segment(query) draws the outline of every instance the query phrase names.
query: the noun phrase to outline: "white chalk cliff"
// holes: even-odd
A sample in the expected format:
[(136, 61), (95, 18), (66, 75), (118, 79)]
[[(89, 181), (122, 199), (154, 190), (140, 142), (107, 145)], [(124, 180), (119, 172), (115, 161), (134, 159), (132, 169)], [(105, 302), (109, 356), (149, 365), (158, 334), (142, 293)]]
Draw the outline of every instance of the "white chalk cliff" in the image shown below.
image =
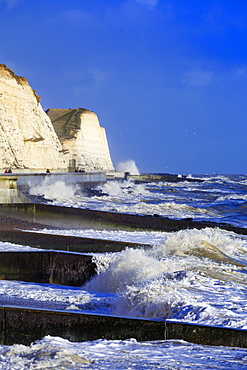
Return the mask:
[(91, 170), (99, 170), (110, 171), (114, 169), (110, 156), (105, 131), (99, 124), (96, 114), (83, 109), (69, 110), (69, 118), (64, 121), (57, 117), (57, 112), (62, 110), (48, 110), (53, 117), (52, 111), (56, 111), (56, 116), (58, 123), (54, 122), (54, 126), (49, 117), (44, 111), (40, 103), (40, 99), (35, 92), (29, 85), (25, 78), (17, 76), (8, 68), (4, 65), (0, 63), (0, 169), (11, 168), (38, 170), (47, 168), (66, 171), (72, 159), (76, 165), (86, 171)]
[(1, 63), (0, 68), (0, 168), (23, 168), (36, 169), (49, 168), (53, 169), (58, 168), (66, 168), (66, 164), (62, 151), (61, 144), (57, 136), (50, 120), (40, 105), (39, 98), (29, 85), (25, 78), (17, 76), (9, 69)]
[(86, 171), (95, 170), (103, 170), (110, 171), (114, 170), (110, 155), (105, 129), (100, 126), (97, 115), (94, 113), (86, 109), (79, 108), (77, 109), (48, 109), (47, 112), (53, 123), (56, 132), (60, 140), (64, 150), (64, 153), (69, 153), (69, 158), (75, 161), (75, 167)]

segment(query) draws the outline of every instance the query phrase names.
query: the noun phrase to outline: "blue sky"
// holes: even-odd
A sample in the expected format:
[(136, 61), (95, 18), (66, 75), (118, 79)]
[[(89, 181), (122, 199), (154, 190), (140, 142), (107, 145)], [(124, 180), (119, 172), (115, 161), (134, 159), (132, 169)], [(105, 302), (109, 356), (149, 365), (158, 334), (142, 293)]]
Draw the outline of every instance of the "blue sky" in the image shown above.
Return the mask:
[(141, 172), (162, 172), (188, 174), (211, 173), (247, 173), (246, 155), (247, 117), (247, 2), (243, 0), (236, 1), (226, 0), (81, 0), (0, 0), (0, 63), (4, 63), (18, 75), (26, 77), (32, 87), (40, 95), (43, 108), (86, 108), (93, 111), (98, 115), (100, 123), (106, 130), (112, 159), (115, 165), (133, 158)]

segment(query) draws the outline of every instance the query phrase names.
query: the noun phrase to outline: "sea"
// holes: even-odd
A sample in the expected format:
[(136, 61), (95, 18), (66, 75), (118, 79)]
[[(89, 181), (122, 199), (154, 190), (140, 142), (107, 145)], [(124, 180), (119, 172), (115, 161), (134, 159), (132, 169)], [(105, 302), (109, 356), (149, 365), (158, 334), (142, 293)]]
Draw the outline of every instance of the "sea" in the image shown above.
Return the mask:
[[(97, 275), (83, 286), (79, 287), (0, 280), (0, 298), (2, 303), (20, 306), (56, 309), (77, 312), (91, 313), (162, 321), (166, 320), (247, 330), (247, 236), (217, 227), (201, 229), (187, 229), (174, 232), (79, 229), (43, 229), (47, 233), (132, 242), (147, 245), (134, 248), (130, 246), (121, 252), (113, 253), (95, 253), (93, 258), (97, 266)], [(137, 183), (133, 180), (112, 180), (95, 188), (92, 193), (86, 192), (77, 185), (70, 186), (48, 177), (43, 184), (30, 189), (30, 194), (43, 202), (64, 207), (72, 207), (144, 215), (157, 215), (174, 219), (190, 218), (200, 221), (204, 220), (222, 224), (226, 223), (243, 228), (247, 228), (247, 175), (216, 175), (189, 175), (176, 182), (157, 182)], [(60, 337), (46, 336), (27, 346), (17, 343), (10, 346), (0, 345), (0, 369), (62, 369), (66, 370), (89, 369), (247, 369), (247, 348), (203, 345), (187, 342), (183, 340), (161, 340), (138, 342), (135, 337), (124, 340), (108, 340), (101, 338), (93, 341), (79, 342), (72, 342)], [(24, 246), (8, 243), (0, 242), (0, 250), (32, 250), (29, 245)]]

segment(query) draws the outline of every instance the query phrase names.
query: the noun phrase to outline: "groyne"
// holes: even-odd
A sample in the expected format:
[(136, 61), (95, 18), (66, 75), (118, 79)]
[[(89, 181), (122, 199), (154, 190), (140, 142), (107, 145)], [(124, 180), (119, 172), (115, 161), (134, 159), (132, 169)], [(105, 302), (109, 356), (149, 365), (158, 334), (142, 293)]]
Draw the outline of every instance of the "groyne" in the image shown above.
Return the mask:
[[(14, 305), (6, 304), (6, 300), (1, 302), (0, 313), (0, 344), (11, 345), (17, 343), (26, 345), (47, 335), (58, 336), (73, 341), (87, 341), (101, 338), (122, 340), (134, 337), (139, 341), (179, 339), (200, 344), (209, 345), (242, 347), (247, 348), (247, 330), (193, 324), (168, 320), (158, 321), (150, 319), (129, 318), (116, 316), (90, 314), (81, 312), (44, 309), (29, 307), (21, 307), (18, 303)], [(75, 253), (52, 251), (26, 251), (22, 252), (0, 252), (0, 279), (55, 284), (60, 284), (72, 286), (81, 286), (96, 274), (96, 267), (91, 256)]]
[(22, 245), (27, 245), (31, 247), (44, 249), (49, 250), (59, 250), (83, 253), (97, 253), (118, 252), (127, 248), (128, 247), (135, 248), (146, 247), (150, 246), (147, 244), (135, 243), (120, 241), (109, 240), (90, 238), (70, 236), (71, 235), (64, 235), (50, 234), (43, 232), (28, 231), (5, 229), (0, 229), (0, 240), (4, 242), (9, 242)]
[(139, 183), (158, 182), (170, 182), (175, 183), (187, 181), (188, 182), (203, 182), (204, 180), (199, 178), (185, 177), (187, 176), (173, 174), (161, 173), (144, 174), (136, 175), (132, 175), (128, 173), (125, 173), (125, 178), (128, 179), (135, 181), (135, 183)]
[(85, 228), (116, 230), (155, 230), (171, 232), (186, 229), (193, 229), (191, 228), (202, 229), (207, 227), (214, 228), (219, 228), (241, 234), (247, 235), (247, 228), (236, 227), (230, 224), (205, 221), (195, 221), (191, 218), (179, 219), (172, 219), (156, 215), (147, 216), (114, 212), (109, 212), (85, 209), (82, 209), (35, 203), (14, 203), (8, 204), (3, 202), (0, 206), (0, 214), (8, 216), (55, 227), (74, 228), (87, 229)]
[(96, 266), (91, 257), (92, 256), (79, 254), (62, 252), (60, 251), (26, 251), (14, 252), (4, 251), (0, 253), (0, 274), (1, 280), (19, 280), (29, 282), (56, 284), (74, 286), (82, 286), (87, 281), (91, 279), (96, 273)]
[[(47, 335), (60, 336), (71, 341), (77, 341), (92, 340), (101, 338), (110, 339), (125, 339), (133, 337), (139, 341), (154, 340), (182, 339), (190, 342), (208, 345), (234, 346), (247, 348), (247, 330), (199, 325), (168, 320), (159, 321), (153, 320), (112, 316), (106, 315), (87, 314), (80, 312), (43, 309), (28, 307), (15, 307), (0, 301), (0, 343), (8, 345), (19, 343), (28, 345), (32, 342)], [(86, 253), (120, 251), (128, 246), (138, 248), (140, 244), (50, 234), (49, 233), (12, 229), (0, 229), (0, 240), (47, 249), (43, 251), (17, 252), (0, 252), (0, 278), (7, 280), (19, 280), (23, 281), (74, 286), (81, 286), (96, 274), (96, 268), (92, 256), (68, 252), (73, 251)], [(238, 228), (228, 224), (221, 224), (203, 221), (197, 223), (191, 219), (176, 220), (160, 217), (156, 215), (150, 216), (132, 215), (70, 208), (33, 203), (13, 203), (11, 204), (0, 204), (0, 214), (18, 219), (45, 224), (51, 227), (92, 228), (99, 229), (152, 230), (175, 231), (188, 228), (194, 228), (217, 227), (243, 234), (247, 234), (247, 228)]]
[(28, 345), (36, 340), (40, 339), (47, 335), (55, 336), (59, 336), (74, 342), (87, 341), (99, 339), (120, 340), (134, 338), (140, 341), (157, 340), (182, 339), (186, 341), (205, 345), (209, 345), (241, 347), (247, 348), (247, 331), (220, 327), (214, 327), (166, 321), (158, 321), (111, 316), (88, 314), (56, 310), (56, 311), (36, 309), (22, 307), (2, 306), (0, 309), (0, 344), (10, 345), (16, 343)]

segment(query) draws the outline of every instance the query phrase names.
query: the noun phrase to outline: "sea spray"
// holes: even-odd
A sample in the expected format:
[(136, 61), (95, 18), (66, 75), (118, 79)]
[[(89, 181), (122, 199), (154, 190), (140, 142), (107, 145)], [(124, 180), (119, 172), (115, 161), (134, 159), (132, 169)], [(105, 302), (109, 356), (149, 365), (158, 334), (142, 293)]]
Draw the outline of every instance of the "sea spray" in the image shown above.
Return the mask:
[(125, 190), (131, 187), (131, 182), (129, 181), (120, 182), (118, 181), (110, 181), (102, 185), (97, 186), (97, 189), (101, 189), (103, 193), (106, 193), (111, 196), (123, 196), (125, 192)]
[(37, 308), (64, 309), (68, 311), (75, 310), (86, 313), (114, 315), (130, 317), (135, 317), (159, 320), (168, 319), (207, 325), (220, 325), (239, 328), (247, 328), (246, 308), (247, 304), (246, 264), (246, 237), (222, 230), (209, 228), (201, 230), (184, 230), (172, 233), (163, 233), (158, 245), (135, 248), (129, 248), (119, 253), (103, 253), (95, 254), (93, 258), (97, 265), (97, 276), (84, 286), (80, 288), (73, 288), (21, 282), (0, 281), (0, 294), (3, 302), (20, 306), (30, 305)]
[(30, 195), (42, 196), (45, 199), (53, 201), (53, 200), (57, 201), (58, 200), (66, 200), (71, 199), (72, 201), (75, 197), (76, 191), (78, 190), (78, 186), (76, 185), (67, 184), (62, 181), (58, 181), (51, 179), (48, 175), (41, 184), (36, 186), (31, 186), (29, 191)]
[[(101, 256), (99, 274), (82, 288), (88, 291), (115, 295), (111, 312), (112, 314), (131, 317), (143, 317), (161, 320), (168, 319), (214, 325), (222, 325), (236, 327), (247, 327), (247, 321), (243, 309), (247, 303), (246, 296), (247, 291), (245, 279), (246, 262), (244, 261), (246, 253), (246, 239), (229, 232), (222, 230), (209, 228), (201, 230), (184, 230), (173, 233), (168, 233), (161, 244), (156, 246), (137, 249), (127, 249), (119, 253)], [(97, 255), (95, 261), (97, 265)], [(234, 305), (230, 302), (235, 301)]]
[(244, 259), (247, 252), (247, 241), (245, 237), (241, 238), (234, 233), (217, 228), (214, 229), (210, 228), (201, 229), (181, 230), (177, 232), (169, 234), (163, 244), (155, 247), (154, 251), (159, 258), (171, 255), (183, 256), (188, 255), (193, 255), (199, 248), (207, 250), (211, 245), (211, 249), (214, 248), (216, 253), (214, 257), (216, 261), (219, 256), (223, 254), (228, 255), (230, 259), (241, 256)]
[[(112, 294), (85, 291), (84, 287), (72, 289), (55, 285), (2, 281), (1, 297), (11, 304), (19, 306), (31, 304), (37, 296), (36, 303), (42, 308), (74, 310), (84, 313), (128, 316), (159, 320), (170, 319), (174, 321), (225, 327), (247, 329), (246, 309), (247, 305), (247, 288), (246, 279), (247, 268), (220, 259), (220, 255), (208, 256), (203, 252), (200, 256), (196, 251), (206, 251), (212, 247), (236, 261), (245, 263), (247, 250), (246, 245), (247, 237), (222, 230), (209, 228), (201, 230), (185, 230), (178, 232), (157, 234), (157, 243), (145, 233), (131, 234), (131, 241), (150, 242), (154, 247), (144, 249), (144, 256), (151, 257), (165, 265), (166, 269), (159, 275), (137, 280)], [(220, 346), (198, 345), (180, 340), (167, 340), (144, 342), (139, 343), (133, 339), (122, 341), (100, 339), (95, 341), (81, 342), (70, 342), (60, 337), (48, 337), (36, 342), (40, 347), (32, 344), (26, 349), (14, 346), (1, 346), (0, 351), (1, 360), (0, 365), (1, 370), (41, 368), (79, 369), (92, 367), (96, 370), (107, 368), (125, 369), (130, 368), (146, 369), (163, 368), (177, 369), (182, 367), (188, 369), (242, 369), (246, 367), (247, 349), (243, 348)], [(212, 212), (207, 214), (211, 221), (224, 222), (246, 227), (246, 204), (244, 200), (247, 190), (246, 176), (209, 176), (204, 175), (205, 183), (192, 183), (150, 184), (148, 189), (152, 189), (154, 202), (173, 201), (178, 205), (185, 204), (201, 209), (207, 209)], [(98, 266), (98, 274), (105, 272), (117, 257), (116, 253), (108, 254), (100, 253), (101, 262)], [(103, 203), (96, 204), (96, 200), (88, 197), (85, 204), (85, 197), (81, 203), (87, 207), (96, 206), (101, 209)], [(127, 192), (125, 197), (115, 197), (110, 207), (115, 209), (115, 203), (121, 208), (120, 202), (128, 203)], [(80, 364), (80, 358), (73, 357), (74, 353), (91, 361), (91, 365)], [(230, 196), (215, 203), (219, 193)], [(167, 217), (176, 217), (171, 206)], [(181, 217), (186, 217), (187, 210), (181, 207)], [(119, 231), (118, 236), (124, 239), (128, 237)], [(60, 348), (73, 351), (66, 355)], [(70, 206), (74, 206), (74, 199), (70, 198)], [(91, 230), (91, 238), (98, 231)], [(216, 219), (213, 213), (218, 213), (220, 219)], [(77, 232), (70, 229), (70, 236)], [(58, 204), (65, 205), (63, 200)], [(174, 196), (173, 200), (168, 196)]]
[[(80, 189), (72, 187), (71, 195), (68, 188), (63, 192), (58, 191), (50, 195), (54, 198), (49, 200), (56, 205), (107, 211), (115, 211), (123, 213), (134, 213), (150, 215), (158, 215), (171, 218), (192, 218), (195, 220), (206, 220), (223, 223), (229, 223), (235, 226), (246, 227), (246, 203), (247, 183), (246, 176), (242, 175), (228, 176), (205, 176), (200, 177), (204, 182), (193, 182), (183, 181), (176, 183), (168, 183), (156, 182), (137, 184), (133, 181), (107, 181), (105, 190), (100, 185), (99, 192), (85, 193)], [(47, 190), (52, 185), (50, 182), (48, 174), (42, 190), (39, 184), (31, 186), (33, 194), (46, 195), (46, 201), (49, 201)], [(70, 196), (67, 198), (67, 189)], [(57, 192), (60, 193), (58, 198)]]
[(163, 271), (162, 264), (158, 260), (147, 255), (143, 249), (133, 249), (129, 248), (122, 252), (115, 254), (115, 258), (113, 259), (111, 254), (111, 260), (106, 269), (90, 281), (85, 287), (86, 289), (108, 293), (116, 293), (125, 289), (127, 285), (132, 285), (140, 281), (141, 281), (159, 276)]
[(131, 176), (132, 175), (139, 175), (140, 173), (136, 164), (134, 160), (130, 159), (130, 160), (123, 162), (118, 163), (117, 166), (117, 171), (124, 172), (129, 172)]
[(130, 198), (132, 198), (139, 195), (142, 196), (150, 196), (150, 192), (145, 187), (145, 185), (141, 184), (136, 185), (133, 181), (129, 180), (126, 180), (122, 181), (109, 181), (102, 185), (98, 185), (95, 189), (100, 189), (103, 193), (107, 193), (110, 196), (118, 196), (121, 198), (123, 195), (126, 199), (126, 195)]

